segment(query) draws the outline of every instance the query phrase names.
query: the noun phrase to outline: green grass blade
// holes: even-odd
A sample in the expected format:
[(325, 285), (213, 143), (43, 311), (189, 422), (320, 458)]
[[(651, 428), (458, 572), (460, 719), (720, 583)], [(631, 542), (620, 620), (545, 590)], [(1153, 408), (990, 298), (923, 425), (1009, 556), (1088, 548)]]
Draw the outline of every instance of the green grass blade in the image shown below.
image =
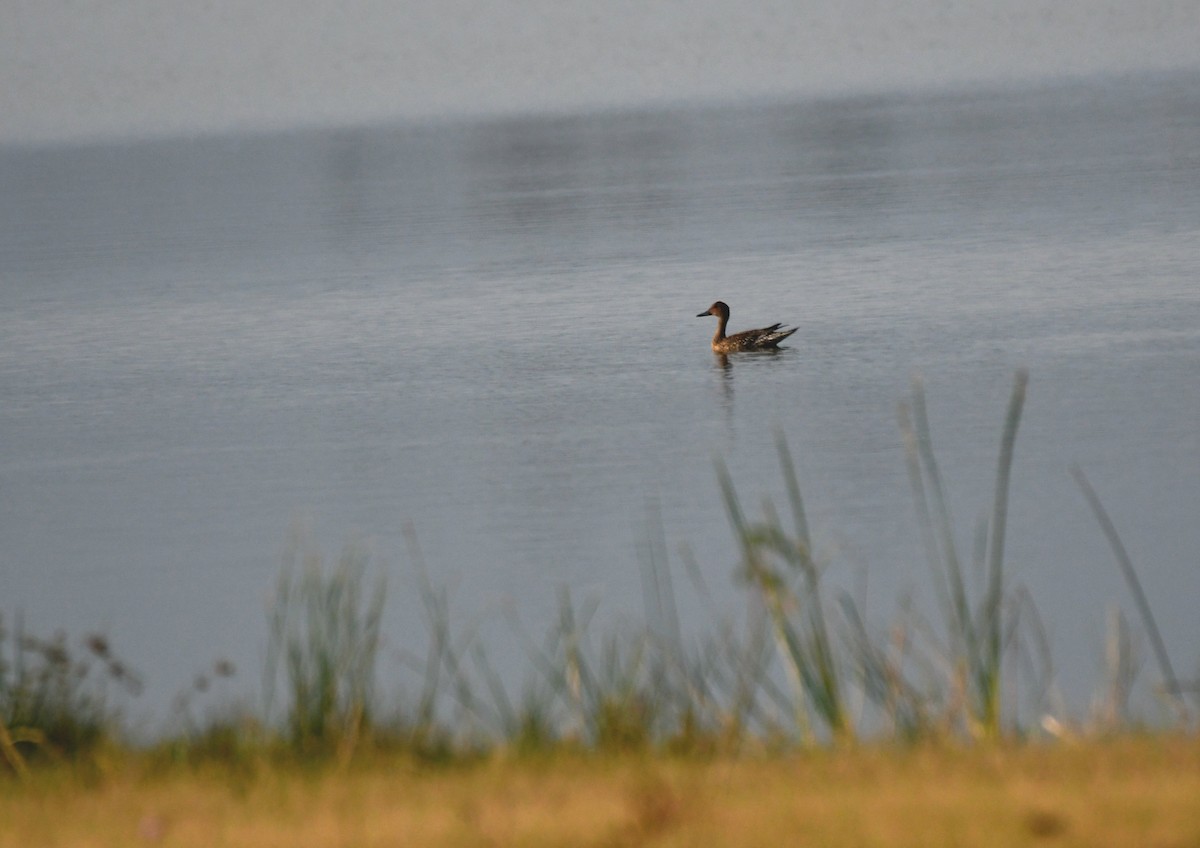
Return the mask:
[(1115, 526), (1083, 471), (1078, 465), (1072, 465), (1071, 472), (1101, 527), (1117, 560), (1118, 564), (1134, 598), (1138, 610), (1151, 641), (1152, 647), (1164, 681), (1164, 688), (1168, 691), (1177, 691), (1179, 687), (1166, 647), (1135, 568), (1120, 538)]
[(983, 724), (986, 732), (993, 736), (999, 733), (1002, 636), (1003, 564), (1009, 490), (1015, 441), (1023, 407), (1028, 379), (1028, 372), (1021, 368), (1016, 374), (1006, 416), (997, 468), (988, 557), (988, 585), (985, 598), (984, 629), (986, 644), (985, 668), (982, 673), (984, 706)]

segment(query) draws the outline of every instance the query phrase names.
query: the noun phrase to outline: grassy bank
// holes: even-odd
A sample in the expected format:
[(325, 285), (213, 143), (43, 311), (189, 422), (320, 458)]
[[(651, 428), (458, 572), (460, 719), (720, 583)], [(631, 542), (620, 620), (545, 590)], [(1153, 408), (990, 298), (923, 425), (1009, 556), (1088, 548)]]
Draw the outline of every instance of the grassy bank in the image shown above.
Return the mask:
[(167, 768), (145, 757), (123, 758), (82, 773), (66, 768), (40, 770), (31, 781), (6, 787), (0, 795), (0, 848), (150, 844), (198, 846), (568, 845), (845, 846), (1184, 846), (1200, 844), (1200, 743), (1196, 737), (1126, 737), (1081, 745), (860, 747), (767, 757), (699, 758), (558, 755), (542, 758), (489, 757), (469, 764), (429, 767), (402, 755), (366, 757), (344, 768), (303, 769), (258, 762), (234, 774), (223, 768)]
[[(381, 695), (377, 678), (387, 585), (360, 548), (350, 545), (332, 564), (304, 543), (289, 547), (270, 610), (261, 702), (220, 700), (236, 670), (218, 660), (176, 699), (173, 730), (150, 744), (130, 745), (117, 704), (137, 694), (142, 682), (101, 634), (34, 636), (20, 619), (0, 628), (0, 845), (440, 845), (782, 845), (1200, 845), (1200, 740), (1194, 730), (1195, 684), (1178, 681), (1114, 524), (1080, 470), (1076, 476), (1128, 582), (1159, 665), (1158, 713), (1147, 721), (1127, 707), (1137, 668), (1129, 621), (1112, 617), (1107, 674), (1097, 685), (1096, 712), (1074, 717), (1053, 702), (1054, 669), (1035, 605), (1006, 572), (1004, 556), (1009, 482), (1027, 380), (1019, 373), (1002, 423), (993, 498), (968, 547), (960, 544), (943, 487), (920, 383), (898, 414), (935, 604), (929, 615), (904, 606), (883, 622), (869, 620), (856, 600), (824, 579), (829, 565), (813, 554), (801, 488), (786, 441), (778, 439), (783, 509), (746, 510), (731, 472), (719, 465), (716, 478), (739, 553), (747, 613), (685, 638), (675, 612), (679, 570), (670, 568), (662, 537), (650, 531), (643, 549), (645, 627), (596, 633), (593, 606), (561, 590), (557, 619), (536, 637), (515, 628), (530, 662), (523, 681), (497, 672), (475, 630), (457, 631), (446, 590), (431, 582), (415, 537), (409, 550), (428, 639), (405, 647), (407, 676), (400, 688)], [(684, 574), (699, 573), (684, 555)]]

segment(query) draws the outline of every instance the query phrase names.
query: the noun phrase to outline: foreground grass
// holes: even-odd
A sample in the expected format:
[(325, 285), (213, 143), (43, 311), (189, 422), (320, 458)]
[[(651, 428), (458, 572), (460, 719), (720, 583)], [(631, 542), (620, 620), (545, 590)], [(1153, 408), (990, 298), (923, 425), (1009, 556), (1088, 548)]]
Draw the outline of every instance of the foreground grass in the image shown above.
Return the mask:
[(770, 757), (680, 759), (663, 756), (601, 756), (493, 757), (467, 765), (424, 767), (402, 757), (367, 757), (344, 768), (255, 764), (250, 769), (165, 767), (132, 754), (83, 772), (66, 767), (37, 769), (29, 781), (6, 783), (0, 793), (0, 847), (159, 844), (176, 846), (577, 845), (639, 845), (1016, 846), (1033, 844), (1095, 846), (1200, 846), (1200, 740), (1192, 736), (1125, 736), (1075, 745), (866, 747), (800, 752)]
[[(1032, 598), (1008, 577), (1003, 557), (1009, 477), (1027, 377), (1019, 371), (1005, 418), (992, 508), (978, 523), (970, 555), (957, 539), (919, 382), (899, 412), (913, 494), (940, 618), (931, 620), (906, 604), (884, 625), (824, 576), (830, 565), (814, 552), (795, 466), (782, 436), (778, 447), (788, 508), (785, 521), (767, 498), (758, 519), (744, 509), (730, 471), (718, 465), (719, 488), (740, 552), (736, 573), (750, 600), (744, 616), (721, 618), (709, 633), (683, 637), (663, 537), (651, 531), (642, 550), (645, 626), (595, 633), (595, 604), (560, 591), (558, 614), (541, 640), (514, 625), (531, 667), (520, 685), (491, 665), (487, 640), (452, 619), (447, 590), (433, 586), (413, 533), (407, 533), (428, 644), (403, 647), (403, 684), (386, 700), (375, 689), (386, 583), (369, 579), (367, 553), (351, 544), (332, 567), (300, 538), (290, 545), (271, 608), (262, 707), (220, 699), (233, 664), (218, 660), (175, 700), (170, 734), (147, 748), (130, 747), (111, 689), (135, 696), (142, 684), (101, 635), (35, 637), (18, 616), (10, 632), (0, 620), (0, 847), (33, 845), (773, 845), (1200, 845), (1200, 746), (1189, 702), (1196, 684), (1175, 678), (1129, 556), (1081, 470), (1076, 476), (1112, 545), (1155, 645), (1162, 674), (1157, 703), (1168, 708), (1154, 735), (1139, 734), (1127, 707), (1138, 664), (1125, 618), (1113, 619), (1099, 710), (1075, 718), (1058, 702), (1048, 642)], [(710, 611), (717, 608), (685, 551), (687, 571)]]

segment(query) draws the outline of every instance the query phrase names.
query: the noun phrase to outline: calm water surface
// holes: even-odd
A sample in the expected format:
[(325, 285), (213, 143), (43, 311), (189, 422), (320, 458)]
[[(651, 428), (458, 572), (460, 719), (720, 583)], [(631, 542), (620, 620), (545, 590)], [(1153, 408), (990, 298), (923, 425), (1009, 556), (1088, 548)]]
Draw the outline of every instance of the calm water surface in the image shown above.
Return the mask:
[[(265, 637), (264, 610), (292, 527), (333, 556), (346, 539), (361, 539), (390, 572), (387, 675), (423, 631), (404, 528), (411, 525), (435, 580), (448, 586), (461, 627), (516, 615), (532, 634), (549, 624), (560, 587), (599, 602), (603, 622), (640, 621), (643, 609), (638, 548), (657, 514), (678, 574), (680, 544), (690, 548), (717, 603), (736, 611), (735, 552), (715, 481), (714, 458), (726, 461), (747, 505), (784, 496), (772, 440), (778, 428), (790, 442), (829, 579), (857, 593), (881, 626), (905, 596), (930, 597), (895, 417), (912, 375), (920, 372), (963, 546), (990, 500), (1001, 421), (1015, 367), (1028, 366), (1032, 378), (1014, 466), (1008, 550), (1012, 578), (1029, 588), (1045, 620), (1064, 693), (1081, 710), (1101, 680), (1105, 609), (1132, 606), (1104, 541), (1066, 470), (1080, 462), (1117, 520), (1181, 674), (1197, 670), (1200, 522), (1200, 89), (1194, 76), (1016, 91), (829, 101), (75, 148), (0, 150), (0, 607), (41, 631), (103, 629), (150, 684), (139, 706), (164, 721), (166, 702), (218, 656), (238, 662), (244, 689), (255, 691)], [(693, 317), (719, 297), (733, 306), (733, 330), (783, 320), (801, 328), (780, 355), (717, 362), (707, 348), (715, 322)], [(523, 675), (522, 648), (506, 626), (488, 648), (513, 680)], [(680, 575), (680, 606), (689, 631), (706, 629), (705, 607)]]

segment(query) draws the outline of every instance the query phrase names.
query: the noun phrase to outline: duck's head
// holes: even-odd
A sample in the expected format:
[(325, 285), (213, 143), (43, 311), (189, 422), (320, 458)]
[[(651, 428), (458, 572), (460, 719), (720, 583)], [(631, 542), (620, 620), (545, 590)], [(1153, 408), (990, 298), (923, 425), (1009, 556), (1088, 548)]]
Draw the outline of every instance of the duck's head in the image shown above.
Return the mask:
[(711, 315), (727, 318), (730, 311), (728, 306), (723, 301), (716, 301), (705, 311), (695, 317), (705, 317)]

